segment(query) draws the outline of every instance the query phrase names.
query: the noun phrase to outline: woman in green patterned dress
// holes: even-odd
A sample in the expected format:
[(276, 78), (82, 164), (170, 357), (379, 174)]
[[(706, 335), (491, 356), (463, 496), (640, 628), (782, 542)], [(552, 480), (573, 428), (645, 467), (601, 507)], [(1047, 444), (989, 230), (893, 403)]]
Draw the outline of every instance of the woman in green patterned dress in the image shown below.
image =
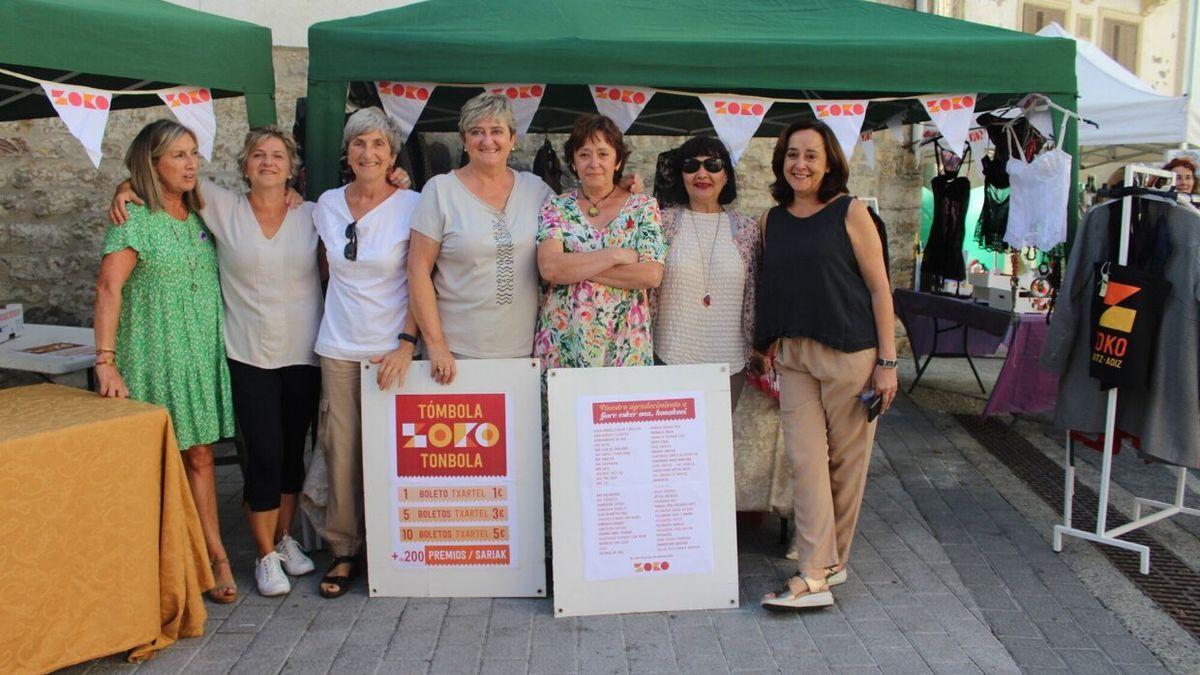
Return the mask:
[(195, 135), (175, 121), (159, 120), (144, 127), (131, 144), (125, 159), (133, 189), (145, 201), (145, 206), (129, 205), (129, 220), (121, 227), (110, 227), (106, 233), (94, 311), (97, 377), (101, 396), (135, 398), (168, 408), (202, 527), (216, 582), (209, 598), (222, 603), (234, 602), (238, 593), (219, 531), (213, 464), (212, 443), (234, 435), (232, 401), (224, 348), (222, 303), (213, 240), (197, 213), (204, 206), (197, 182), (198, 155)]

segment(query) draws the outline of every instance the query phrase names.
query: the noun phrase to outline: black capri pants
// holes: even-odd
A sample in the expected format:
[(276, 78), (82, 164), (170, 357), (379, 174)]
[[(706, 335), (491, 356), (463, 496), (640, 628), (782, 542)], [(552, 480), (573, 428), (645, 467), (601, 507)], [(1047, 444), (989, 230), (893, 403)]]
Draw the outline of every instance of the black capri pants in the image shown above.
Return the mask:
[(320, 389), (320, 368), (307, 365), (297, 365), (271, 369), (263, 369), (228, 358), (234, 409), (244, 442), (245, 456), (243, 464), (244, 500), (252, 512), (269, 511), (279, 508), (281, 493), (295, 494), (302, 490), (304, 478), (303, 451), (308, 430), (315, 421)]

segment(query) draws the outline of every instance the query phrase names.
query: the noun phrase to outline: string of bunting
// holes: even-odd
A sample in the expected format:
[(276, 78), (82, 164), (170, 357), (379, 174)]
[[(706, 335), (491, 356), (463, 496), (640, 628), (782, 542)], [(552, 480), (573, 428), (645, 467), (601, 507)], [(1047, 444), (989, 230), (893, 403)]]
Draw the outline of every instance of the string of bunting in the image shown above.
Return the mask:
[(114, 96), (137, 95), (157, 95), (179, 121), (196, 135), (200, 154), (210, 161), (216, 132), (216, 121), (210, 88), (196, 86), (184, 86), (159, 89), (110, 91), (37, 79), (20, 73), (0, 68), (0, 74), (40, 85), (50, 103), (69, 130), (81, 143), (94, 166), (98, 168), (102, 157), (102, 141)]

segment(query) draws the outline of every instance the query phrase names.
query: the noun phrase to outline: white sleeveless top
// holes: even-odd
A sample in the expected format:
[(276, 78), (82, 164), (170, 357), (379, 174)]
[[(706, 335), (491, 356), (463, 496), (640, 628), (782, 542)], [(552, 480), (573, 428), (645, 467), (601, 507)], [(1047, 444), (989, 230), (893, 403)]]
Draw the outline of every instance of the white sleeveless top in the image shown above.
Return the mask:
[[(1021, 157), (1011, 157), (1005, 166), (1011, 182), (1008, 222), (1004, 241), (1018, 250), (1030, 245), (1046, 252), (1067, 239), (1067, 214), (1069, 201), (1072, 157), (1056, 145), (1063, 138), (1066, 116), (1059, 132), (1055, 148), (1037, 155), (1031, 162), (1024, 161), (1024, 148), (1017, 143)], [(1010, 128), (1008, 137), (1013, 138)]]

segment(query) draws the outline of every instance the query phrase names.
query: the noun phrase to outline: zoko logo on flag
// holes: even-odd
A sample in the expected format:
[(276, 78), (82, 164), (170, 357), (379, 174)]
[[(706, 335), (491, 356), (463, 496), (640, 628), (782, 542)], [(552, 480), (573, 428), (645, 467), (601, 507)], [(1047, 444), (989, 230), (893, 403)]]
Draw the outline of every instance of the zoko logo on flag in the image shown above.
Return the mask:
[(40, 82), (55, 110), (73, 135), (81, 142), (94, 166), (98, 168), (102, 157), (101, 144), (111, 103), (112, 93), (83, 87), (44, 82)]
[(598, 112), (614, 121), (623, 133), (628, 130), (654, 94), (654, 90), (645, 88), (601, 85), (591, 85), (590, 89)]
[(956, 94), (918, 97), (923, 107), (942, 135), (951, 151), (958, 156), (962, 156), (971, 123), (975, 116), (976, 94)]
[(380, 81), (376, 83), (382, 105), (386, 113), (397, 121), (401, 129), (403, 139), (407, 140), (434, 90), (436, 85), (429, 83), (424, 83)]
[(859, 144), (863, 150), (865, 160), (870, 168), (874, 169), (876, 165), (876, 161), (875, 144), (873, 138), (872, 132), (864, 132), (859, 137)]
[(505, 401), (504, 394), (449, 394), (445, 395), (396, 395), (395, 402), (397, 473), (399, 477), (427, 476), (507, 476), (506, 449)]
[(731, 98), (722, 96), (699, 96), (703, 104), (716, 132), (729, 149), (732, 162), (736, 164), (748, 145), (774, 101), (766, 99)]
[(513, 106), (517, 128), (517, 134), (520, 138), (525, 135), (540, 104), (541, 99), (545, 91), (545, 84), (500, 84), (494, 83), (484, 85), (484, 89), (492, 93), (506, 96), (511, 102)]
[(967, 143), (970, 146), (973, 163), (982, 171), (982, 160), (986, 155), (988, 142), (988, 138), (984, 129), (979, 128), (969, 130)]
[(867, 109), (868, 101), (864, 100), (842, 100), (838, 101), (811, 101), (810, 105), (818, 119), (828, 125), (834, 133), (844, 154), (848, 158), (853, 155), (854, 148), (860, 134)]
[(216, 129), (216, 121), (212, 105), (212, 96), (209, 88), (197, 87), (179, 87), (159, 92), (160, 97), (179, 121), (196, 135), (199, 153), (207, 160), (211, 161)]

